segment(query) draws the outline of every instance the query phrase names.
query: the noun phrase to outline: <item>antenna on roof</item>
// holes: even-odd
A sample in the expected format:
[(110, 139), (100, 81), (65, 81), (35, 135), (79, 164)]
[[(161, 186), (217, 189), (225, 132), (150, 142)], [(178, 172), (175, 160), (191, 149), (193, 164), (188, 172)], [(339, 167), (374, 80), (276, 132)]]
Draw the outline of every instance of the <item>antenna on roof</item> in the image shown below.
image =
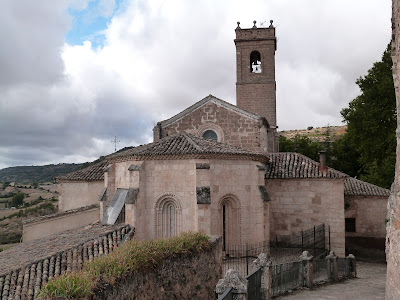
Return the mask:
[(115, 136), (111, 142), (114, 143), (115, 149), (116, 152), (117, 150), (117, 143), (121, 142), (119, 141), (121, 140), (118, 140), (116, 136)]

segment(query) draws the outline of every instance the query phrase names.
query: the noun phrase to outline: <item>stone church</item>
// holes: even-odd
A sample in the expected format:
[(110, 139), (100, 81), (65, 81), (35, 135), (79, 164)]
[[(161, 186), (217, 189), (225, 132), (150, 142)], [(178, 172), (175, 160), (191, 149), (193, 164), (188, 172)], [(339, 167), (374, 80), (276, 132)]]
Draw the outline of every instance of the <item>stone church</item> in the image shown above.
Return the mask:
[(235, 38), (237, 74), (236, 90), (237, 106), (210, 95), (168, 119), (157, 123), (153, 130), (154, 142), (145, 145), (125, 148), (93, 163), (87, 168), (59, 177), (60, 188), (59, 213), (24, 223), (24, 242), (29, 240), (100, 221), (104, 224), (125, 223), (136, 227), (136, 239), (148, 239), (173, 236), (183, 231), (193, 230), (222, 236), (224, 246), (270, 241), (278, 237), (288, 237), (300, 231), (322, 223), (330, 229), (331, 249), (341, 256), (345, 255), (346, 238), (359, 237), (370, 239), (384, 239), (386, 211), (387, 190), (355, 179), (326, 166), (324, 155), (318, 163), (298, 153), (279, 153), (276, 112), (275, 55), (278, 46), (272, 20), (269, 27), (257, 28), (255, 21), (252, 28), (242, 29), (238, 21)]

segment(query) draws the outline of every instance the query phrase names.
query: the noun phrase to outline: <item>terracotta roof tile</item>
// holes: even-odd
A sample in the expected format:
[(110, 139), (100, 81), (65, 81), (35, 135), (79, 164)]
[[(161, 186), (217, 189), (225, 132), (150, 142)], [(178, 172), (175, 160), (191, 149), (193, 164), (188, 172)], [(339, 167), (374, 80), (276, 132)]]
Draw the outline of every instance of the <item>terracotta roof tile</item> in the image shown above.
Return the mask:
[(266, 171), (266, 178), (280, 178), (284, 179), (295, 178), (346, 178), (349, 176), (344, 173), (338, 171), (334, 169), (327, 167), (325, 171), (321, 171), (319, 163), (305, 156), (298, 153), (289, 153), (284, 152), (280, 153), (271, 153), (267, 155), (270, 161), (269, 166)]
[(231, 145), (201, 138), (185, 132), (180, 133), (164, 138), (156, 142), (128, 148), (106, 156), (103, 161), (83, 169), (61, 176), (56, 179), (61, 180), (93, 181), (104, 179), (104, 168), (113, 161), (130, 160), (128, 159), (142, 160), (154, 158), (155, 159), (166, 159), (170, 157), (177, 159), (181, 157), (187, 158), (188, 155), (195, 155), (205, 157), (214, 157), (227, 158), (230, 156), (236, 156), (247, 157), (247, 159), (253, 159), (261, 161), (266, 161), (265, 155), (247, 150)]
[(38, 295), (40, 289), (47, 281), (56, 276), (72, 271), (77, 271), (81, 269), (84, 262), (91, 261), (97, 257), (108, 254), (121, 245), (125, 238), (131, 238), (135, 230), (128, 225), (122, 224), (111, 226), (104, 226), (98, 224), (81, 228), (75, 229), (42, 239), (27, 242), (0, 253), (0, 299), (32, 299)]
[(150, 157), (158, 156), (173, 155), (196, 154), (211, 154), (254, 155), (258, 155), (262, 156), (262, 154), (243, 149), (235, 146), (202, 138), (196, 136), (185, 132), (183, 132), (164, 138), (154, 143), (147, 144), (140, 147), (135, 147), (123, 152), (113, 155), (112, 158), (116, 158), (134, 156), (141, 157), (152, 156)]
[(352, 196), (376, 196), (389, 197), (390, 193), (390, 190), (362, 181), (351, 177), (347, 178), (344, 183), (345, 187), (345, 195)]
[(92, 181), (103, 180), (104, 178), (104, 169), (107, 165), (107, 160), (103, 160), (103, 161), (94, 164), (88, 167), (63, 175), (60, 176), (55, 179), (59, 180), (65, 180)]
[(377, 186), (351, 177), (344, 173), (338, 171), (332, 168), (327, 168), (326, 172), (322, 172), (319, 168), (320, 164), (317, 162), (303, 155), (296, 153), (272, 153), (267, 155), (270, 161), (269, 168), (267, 167), (266, 178), (280, 178), (284, 179), (295, 178), (345, 178), (344, 185), (344, 195), (365, 196), (379, 196), (388, 197), (390, 193), (389, 190)]

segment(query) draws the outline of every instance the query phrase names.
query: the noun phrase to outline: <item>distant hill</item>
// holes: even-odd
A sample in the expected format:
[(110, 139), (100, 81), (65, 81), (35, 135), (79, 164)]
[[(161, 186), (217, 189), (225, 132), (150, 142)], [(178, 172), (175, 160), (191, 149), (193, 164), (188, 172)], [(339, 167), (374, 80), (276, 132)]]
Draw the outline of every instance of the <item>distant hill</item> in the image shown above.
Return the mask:
[(305, 136), (309, 137), (313, 141), (322, 143), (326, 141), (327, 134), (329, 134), (330, 141), (332, 142), (342, 137), (347, 130), (347, 126), (346, 125), (342, 126), (331, 126), (314, 128), (309, 126), (309, 129), (292, 130), (280, 131), (279, 134), (289, 139), (294, 139), (296, 135)]
[(85, 164), (56, 164), (58, 165), (50, 164), (52, 165), (36, 166), (21, 166), (5, 168), (0, 170), (0, 181), (3, 182), (29, 183), (38, 182), (47, 182), (52, 181), (54, 177), (71, 172), (81, 168)]

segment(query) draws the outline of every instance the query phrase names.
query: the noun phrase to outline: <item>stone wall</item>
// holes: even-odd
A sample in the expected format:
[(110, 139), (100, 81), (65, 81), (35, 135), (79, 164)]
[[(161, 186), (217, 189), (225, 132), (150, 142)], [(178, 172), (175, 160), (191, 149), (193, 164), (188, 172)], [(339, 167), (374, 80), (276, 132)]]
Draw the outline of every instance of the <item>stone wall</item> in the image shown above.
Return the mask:
[(267, 152), (267, 130), (261, 119), (253, 119), (237, 113), (227, 108), (222, 107), (212, 102), (208, 102), (191, 113), (185, 116), (181, 119), (169, 125), (162, 129), (162, 137), (175, 134), (179, 132), (185, 131), (201, 137), (205, 130), (210, 129), (217, 133), (219, 142), (230, 144), (246, 149), (259, 152)]
[(270, 207), (271, 213), (271, 238), (273, 239), (277, 236), (290, 236), (302, 230), (308, 229), (315, 225), (323, 223), (326, 225), (326, 231), (330, 225), (331, 237), (331, 249), (339, 256), (345, 256), (345, 234), (344, 211), (344, 186), (343, 179), (265, 179), (265, 185), (271, 199)]
[(28, 220), (23, 223), (23, 242), (45, 237), (68, 230), (79, 227), (94, 223), (99, 221), (100, 217), (99, 204), (95, 204), (90, 206), (72, 210), (44, 216), (34, 219)]
[[(125, 162), (117, 163), (115, 177), (121, 186), (129, 181), (129, 187), (134, 188), (140, 187), (136, 203), (125, 204), (125, 222), (136, 227), (136, 239), (150, 239), (162, 236), (168, 237), (172, 226), (174, 234), (184, 231), (201, 231), (210, 235), (222, 235), (223, 206), (226, 205), (226, 232), (227, 242), (233, 244), (254, 243), (269, 240), (269, 202), (262, 200), (260, 189), (264, 182), (264, 170), (259, 168), (261, 163), (249, 160), (197, 159), (188, 159), (184, 160), (155, 160), (143, 162), (138, 173), (139, 185), (137, 187), (137, 180), (127, 180), (132, 176), (128, 170), (129, 166), (132, 162)], [(174, 208), (173, 223), (169, 224), (170, 218), (165, 215), (166, 209), (171, 203)], [(199, 200), (197, 194), (198, 188), (209, 193), (207, 201)], [(125, 179), (118, 179), (124, 176), (128, 177)], [(203, 168), (198, 165), (207, 165)], [(114, 188), (119, 188), (118, 183)]]
[(393, 74), (396, 97), (397, 109), (397, 154), (394, 185), (392, 189), (392, 194), (389, 200), (389, 220), (387, 230), (386, 246), (387, 256), (387, 272), (386, 295), (386, 299), (390, 300), (395, 299), (400, 299), (400, 216), (400, 195), (399, 191), (400, 169), (400, 117), (399, 119), (400, 113), (400, 0), (393, 0), (392, 15), (392, 48), (393, 70)]
[(356, 232), (346, 232), (346, 237), (367, 237), (380, 238), (384, 239), (386, 235), (386, 225), (385, 221), (387, 216), (387, 197), (371, 196), (345, 196), (346, 209), (345, 210), (345, 218), (356, 218)]
[(95, 299), (114, 299), (112, 300), (125, 299), (149, 300), (153, 299), (166, 300), (174, 299), (178, 300), (195, 299), (215, 299), (215, 287), (218, 281), (222, 276), (222, 255), (221, 238), (214, 238), (212, 250), (202, 253), (184, 254), (174, 258), (168, 259), (161, 264), (157, 269), (135, 272), (123, 281), (96, 294)]
[(103, 180), (99, 181), (60, 181), (59, 186), (59, 190), (60, 194), (59, 199), (59, 211), (65, 211), (75, 209), (80, 207), (89, 206), (98, 203), (98, 198), (100, 194), (104, 187), (104, 181)]

